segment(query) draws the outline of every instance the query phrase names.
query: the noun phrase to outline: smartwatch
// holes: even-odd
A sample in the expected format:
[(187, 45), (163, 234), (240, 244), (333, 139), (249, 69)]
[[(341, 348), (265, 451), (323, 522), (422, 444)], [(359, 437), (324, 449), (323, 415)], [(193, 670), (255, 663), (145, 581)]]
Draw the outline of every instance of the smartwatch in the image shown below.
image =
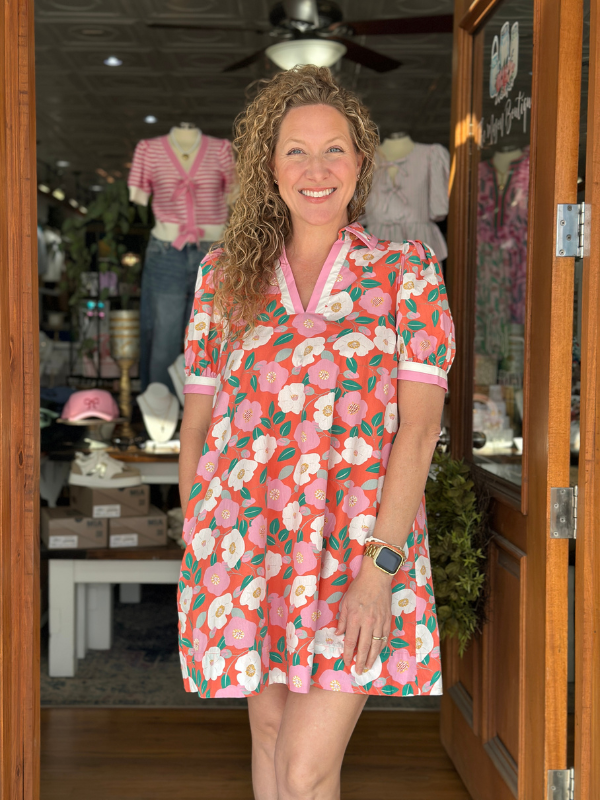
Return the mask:
[(372, 559), (376, 567), (382, 571), (390, 575), (395, 575), (406, 561), (405, 555), (397, 552), (389, 547), (379, 544), (371, 543), (366, 546), (364, 554)]

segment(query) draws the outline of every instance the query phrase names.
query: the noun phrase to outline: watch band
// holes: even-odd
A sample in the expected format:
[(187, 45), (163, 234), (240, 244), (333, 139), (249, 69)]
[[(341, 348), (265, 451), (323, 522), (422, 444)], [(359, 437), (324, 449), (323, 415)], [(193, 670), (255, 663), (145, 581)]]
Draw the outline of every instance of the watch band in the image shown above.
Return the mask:
[(368, 536), (365, 541), (365, 544), (368, 545), (371, 543), (377, 543), (383, 546), (387, 547), (397, 553), (404, 558), (404, 561), (406, 561), (406, 556), (403, 547), (389, 543), (383, 540), (377, 538), (373, 536)]
[[(395, 575), (403, 567), (406, 562), (406, 557), (404, 552), (398, 552), (396, 549), (385, 544), (370, 543), (365, 547), (364, 555), (370, 557), (373, 561), (376, 568), (389, 575)], [(396, 554), (400, 558), (400, 562), (394, 573), (382, 567), (377, 563), (377, 559), (380, 553), (383, 549), (387, 549)]]

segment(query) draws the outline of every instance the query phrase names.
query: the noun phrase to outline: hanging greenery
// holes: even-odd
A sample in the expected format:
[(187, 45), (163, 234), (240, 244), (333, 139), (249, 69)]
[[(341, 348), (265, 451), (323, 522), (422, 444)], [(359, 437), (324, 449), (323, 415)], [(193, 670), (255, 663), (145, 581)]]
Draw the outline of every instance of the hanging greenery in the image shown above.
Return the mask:
[(456, 637), (459, 643), (459, 656), (463, 655), (474, 634), (481, 631), (485, 618), (486, 582), (486, 567), (491, 534), (487, 521), (489, 498), (483, 490), (476, 486), (472, 478), (470, 467), (461, 460), (455, 460), (448, 454), (436, 450), (433, 461), (432, 471), (426, 487), (429, 544), (437, 613), (441, 639)]

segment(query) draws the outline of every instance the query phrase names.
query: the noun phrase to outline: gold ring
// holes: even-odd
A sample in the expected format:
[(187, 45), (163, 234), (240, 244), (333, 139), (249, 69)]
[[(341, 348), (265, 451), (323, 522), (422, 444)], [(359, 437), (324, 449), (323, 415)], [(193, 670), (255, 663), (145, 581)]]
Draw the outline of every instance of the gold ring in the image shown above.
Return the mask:
[(373, 641), (374, 640), (381, 641), (387, 641), (387, 636), (380, 637), (372, 636)]

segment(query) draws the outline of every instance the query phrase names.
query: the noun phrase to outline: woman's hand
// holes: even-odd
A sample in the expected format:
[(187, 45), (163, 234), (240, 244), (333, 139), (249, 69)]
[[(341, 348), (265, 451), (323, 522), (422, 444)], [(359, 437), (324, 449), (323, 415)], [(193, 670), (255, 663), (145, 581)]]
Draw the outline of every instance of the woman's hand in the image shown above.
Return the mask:
[(357, 650), (355, 671), (358, 675), (372, 667), (377, 657), (387, 642), (373, 637), (389, 637), (392, 619), (391, 608), (391, 589), (392, 577), (377, 569), (370, 558), (365, 557), (362, 562), (359, 574), (351, 583), (340, 604), (340, 612), (336, 634), (345, 633), (344, 653), (343, 657), (346, 668), (351, 666), (355, 650)]

